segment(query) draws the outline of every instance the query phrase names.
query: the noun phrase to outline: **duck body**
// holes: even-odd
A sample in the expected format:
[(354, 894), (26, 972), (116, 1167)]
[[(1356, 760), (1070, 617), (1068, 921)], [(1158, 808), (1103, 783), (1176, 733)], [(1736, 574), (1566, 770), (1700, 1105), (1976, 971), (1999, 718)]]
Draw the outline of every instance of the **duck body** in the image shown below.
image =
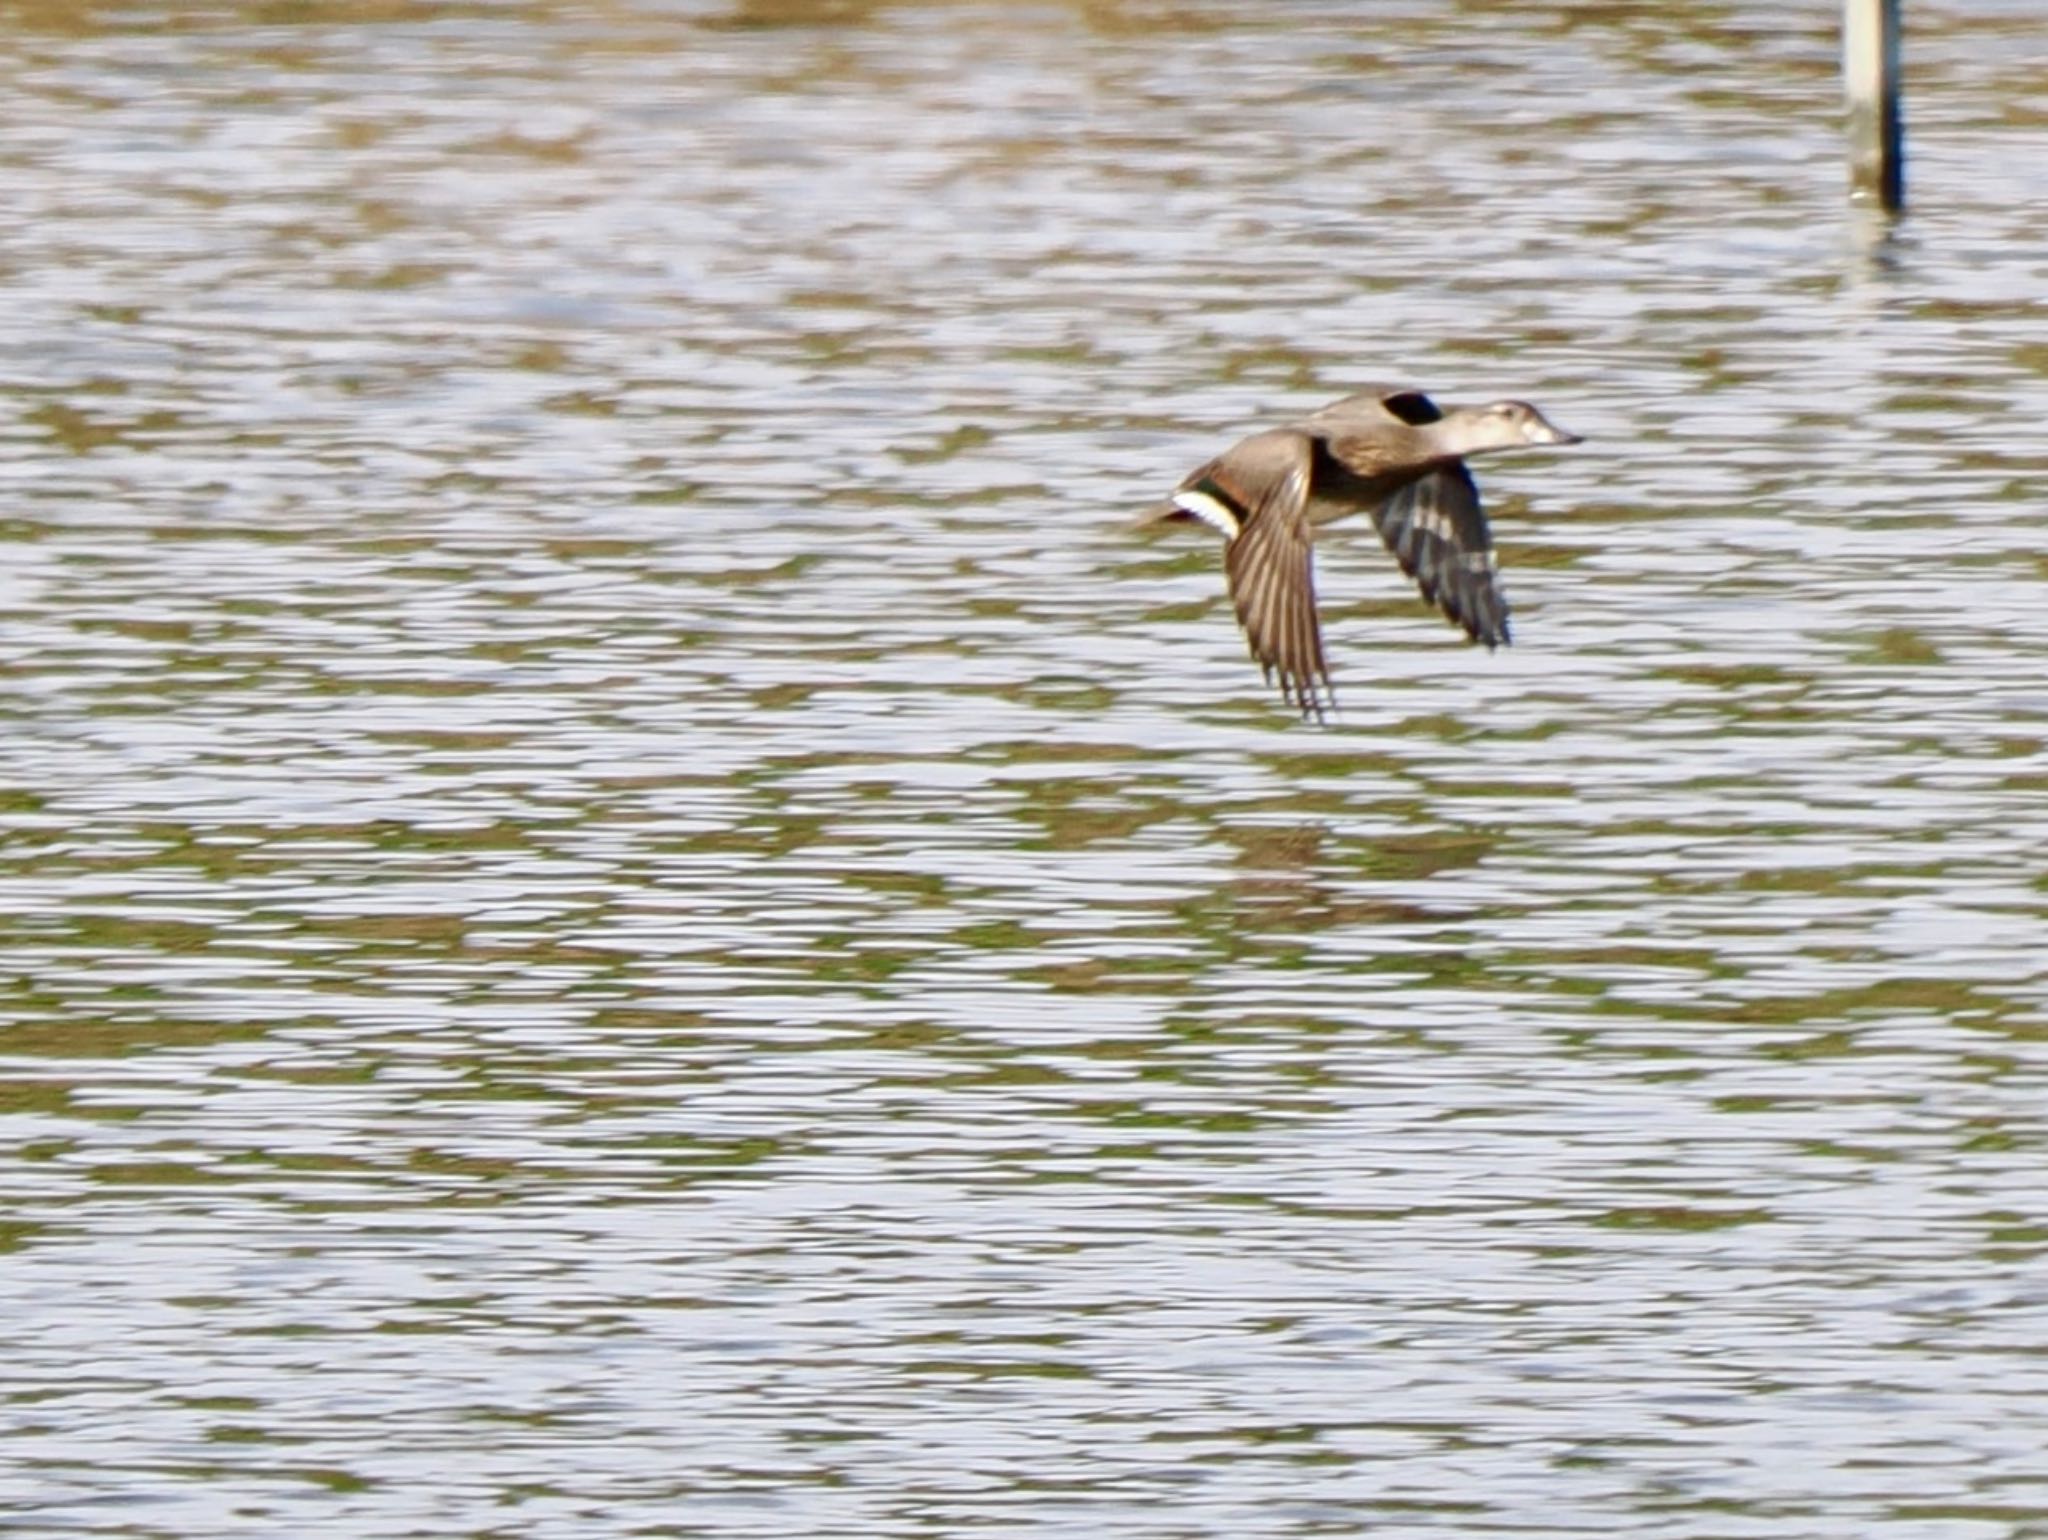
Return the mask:
[(1315, 529), (1359, 513), (1369, 513), (1390, 551), (1427, 600), (1488, 649), (1509, 643), (1508, 606), (1498, 583), (1491, 532), (1465, 459), (1480, 452), (1580, 442), (1521, 401), (1441, 408), (1421, 391), (1386, 385), (1342, 398), (1299, 422), (1254, 434), (1190, 473), (1145, 522), (1202, 521), (1224, 536), (1226, 578), (1254, 660), (1304, 714), (1320, 718), (1332, 693), (1314, 596), (1312, 552)]

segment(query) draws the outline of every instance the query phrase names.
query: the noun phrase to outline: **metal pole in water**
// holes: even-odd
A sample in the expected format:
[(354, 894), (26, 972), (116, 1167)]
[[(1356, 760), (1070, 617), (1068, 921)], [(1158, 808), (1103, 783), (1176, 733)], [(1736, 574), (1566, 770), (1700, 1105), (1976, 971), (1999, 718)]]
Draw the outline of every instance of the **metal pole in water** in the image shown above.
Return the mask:
[(1844, 0), (1843, 63), (1852, 198), (1859, 201), (1875, 198), (1886, 212), (1897, 212), (1903, 205), (1903, 131), (1900, 101), (1900, 0)]

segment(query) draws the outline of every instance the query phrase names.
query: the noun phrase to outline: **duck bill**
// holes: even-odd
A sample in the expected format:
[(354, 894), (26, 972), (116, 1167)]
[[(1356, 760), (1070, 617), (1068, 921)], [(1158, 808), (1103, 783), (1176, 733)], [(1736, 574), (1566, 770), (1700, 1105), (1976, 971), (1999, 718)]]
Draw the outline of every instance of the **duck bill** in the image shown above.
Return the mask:
[(1525, 430), (1528, 443), (1539, 445), (1571, 445), (1583, 442), (1583, 436), (1563, 430), (1538, 414), (1532, 414), (1532, 420), (1526, 426)]

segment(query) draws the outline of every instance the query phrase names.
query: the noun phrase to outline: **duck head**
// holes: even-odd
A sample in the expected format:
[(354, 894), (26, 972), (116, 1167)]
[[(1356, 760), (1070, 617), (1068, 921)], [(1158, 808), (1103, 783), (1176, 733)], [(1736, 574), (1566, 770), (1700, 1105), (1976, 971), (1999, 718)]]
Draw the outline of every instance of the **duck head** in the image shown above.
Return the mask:
[(1582, 442), (1581, 436), (1564, 431), (1550, 422), (1533, 405), (1517, 400), (1505, 400), (1478, 407), (1455, 407), (1445, 410), (1440, 430), (1459, 446), (1458, 452), (1464, 454), (1534, 445), (1567, 445)]

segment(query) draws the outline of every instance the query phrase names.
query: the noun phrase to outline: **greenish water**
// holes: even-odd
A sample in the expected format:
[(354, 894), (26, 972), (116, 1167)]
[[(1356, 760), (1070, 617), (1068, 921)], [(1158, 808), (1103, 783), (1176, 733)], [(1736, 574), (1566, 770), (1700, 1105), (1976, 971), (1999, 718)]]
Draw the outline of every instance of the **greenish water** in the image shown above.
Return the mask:
[[(2048, 324), (2038, 19), (2028, 5), (1962, 0), (1911, 17), (1911, 221), (1884, 237), (1844, 209), (1831, 12), (1603, 5), (815, 5), (4, 7), (0, 480), (0, 1528), (128, 1535), (1514, 1535), (2038, 1540), (2048, 1534), (2048, 747)], [(1349, 525), (1319, 555), (1338, 718), (1296, 723), (1245, 661), (1210, 543), (1133, 537), (1127, 521), (1231, 436), (1385, 377), (1461, 399), (1526, 395), (1588, 443), (1481, 465), (1517, 623), (1513, 650), (1467, 650)]]

